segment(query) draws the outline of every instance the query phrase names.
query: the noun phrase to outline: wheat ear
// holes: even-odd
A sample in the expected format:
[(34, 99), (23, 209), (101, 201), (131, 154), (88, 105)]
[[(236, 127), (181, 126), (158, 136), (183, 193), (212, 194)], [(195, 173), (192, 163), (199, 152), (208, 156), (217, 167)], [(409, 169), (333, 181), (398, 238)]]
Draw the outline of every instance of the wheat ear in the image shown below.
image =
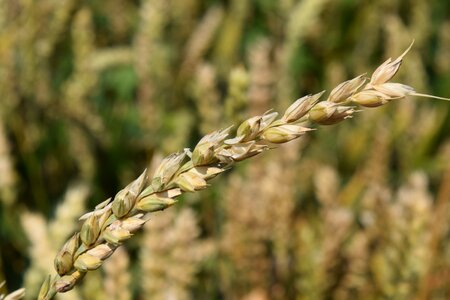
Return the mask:
[(231, 127), (211, 133), (200, 140), (192, 152), (188, 149), (168, 156), (161, 162), (150, 181), (146, 170), (133, 182), (117, 193), (113, 199), (109, 199), (97, 206), (95, 210), (80, 217), (84, 222), (80, 231), (74, 234), (63, 246), (57, 255), (54, 262), (57, 275), (47, 277), (41, 288), (38, 300), (50, 300), (55, 294), (71, 290), (88, 272), (99, 268), (110, 255), (144, 225), (150, 213), (168, 208), (177, 202), (176, 197), (186, 192), (194, 192), (208, 187), (208, 181), (231, 167), (235, 163), (249, 158), (294, 139), (313, 129), (305, 125), (310, 122), (321, 125), (335, 124), (351, 117), (356, 111), (356, 106), (375, 107), (416, 94), (413, 88), (403, 84), (389, 82), (397, 72), (410, 46), (401, 56), (394, 60), (389, 59), (378, 67), (370, 78), (362, 75), (342, 83), (332, 90), (327, 100), (318, 102), (324, 92), (303, 97), (294, 102), (285, 112), (282, 117), (278, 119), (278, 113), (270, 111), (260, 116), (253, 117), (243, 122), (237, 129), (235, 137), (229, 138)]

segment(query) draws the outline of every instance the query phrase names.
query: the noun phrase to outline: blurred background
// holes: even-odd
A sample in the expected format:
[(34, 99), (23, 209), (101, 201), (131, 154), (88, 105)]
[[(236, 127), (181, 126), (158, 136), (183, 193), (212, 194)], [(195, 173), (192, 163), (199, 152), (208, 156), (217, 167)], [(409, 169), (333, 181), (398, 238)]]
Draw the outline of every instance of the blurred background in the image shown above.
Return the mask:
[[(415, 39), (414, 45), (394, 81), (412, 85), (417, 91), (450, 97), (450, 1), (396, 0), (359, 1), (355, 0), (182, 0), (85, 1), (65, 0), (0, 0), (0, 282), (6, 280), (6, 289), (27, 288), (27, 299), (34, 299), (45, 275), (53, 272), (53, 259), (60, 246), (78, 227), (78, 217), (112, 195), (166, 155), (193, 146), (204, 135), (275, 107), (279, 112), (302, 95), (327, 90), (361, 73), (370, 73), (388, 57), (397, 57)], [(214, 181), (208, 190), (184, 196), (178, 205), (155, 215), (143, 231), (116, 252), (101, 269), (87, 275), (82, 285), (58, 299), (238, 299), (255, 300), (278, 299), (450, 299), (450, 111), (449, 102), (411, 98), (363, 112), (337, 126), (322, 127), (296, 141), (244, 163)]]

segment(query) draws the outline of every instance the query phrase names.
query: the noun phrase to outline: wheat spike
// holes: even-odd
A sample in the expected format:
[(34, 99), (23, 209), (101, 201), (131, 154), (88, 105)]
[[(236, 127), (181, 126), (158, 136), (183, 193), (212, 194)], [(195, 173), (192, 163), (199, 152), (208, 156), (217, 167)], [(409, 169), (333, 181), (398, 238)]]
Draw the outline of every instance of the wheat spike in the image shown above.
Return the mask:
[(391, 101), (402, 99), (409, 95), (415, 95), (414, 89), (404, 84), (387, 82), (395, 75), (405, 53), (391, 63), (390, 59), (378, 68), (368, 84), (364, 74), (346, 82), (333, 89), (326, 101), (318, 102), (323, 93), (306, 96), (295, 102), (288, 108), (282, 117), (278, 119), (278, 113), (269, 111), (261, 115), (250, 118), (240, 124), (237, 128), (235, 136), (230, 138), (231, 127), (223, 130), (216, 131), (202, 138), (191, 152), (189, 149), (170, 155), (163, 160), (150, 180), (146, 171), (138, 178), (116, 194), (114, 198), (108, 200), (97, 206), (95, 210), (80, 217), (84, 222), (79, 233), (75, 234), (62, 248), (55, 259), (55, 266), (59, 266), (57, 275), (46, 280), (42, 287), (39, 300), (51, 299), (58, 293), (69, 291), (90, 271), (98, 269), (111, 254), (145, 224), (150, 213), (166, 209), (177, 202), (176, 197), (187, 192), (194, 192), (207, 188), (211, 179), (230, 168), (236, 163), (242, 161), (297, 138), (314, 129), (307, 124), (328, 125), (338, 123), (353, 116), (357, 106), (375, 107), (383, 105)]

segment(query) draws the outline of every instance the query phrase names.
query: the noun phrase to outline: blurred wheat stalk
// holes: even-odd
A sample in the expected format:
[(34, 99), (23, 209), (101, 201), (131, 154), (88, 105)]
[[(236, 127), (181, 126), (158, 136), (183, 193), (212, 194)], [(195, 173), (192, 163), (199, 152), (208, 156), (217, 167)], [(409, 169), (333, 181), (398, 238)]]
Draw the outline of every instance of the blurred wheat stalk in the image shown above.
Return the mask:
[[(23, 298), (25, 294), (25, 289), (23, 288), (20, 289), (15, 291), (9, 294), (0, 294), (0, 299), (3, 300), (15, 300)], [(5, 282), (1, 282), (3, 283), (0, 283), (0, 289), (4, 286)]]

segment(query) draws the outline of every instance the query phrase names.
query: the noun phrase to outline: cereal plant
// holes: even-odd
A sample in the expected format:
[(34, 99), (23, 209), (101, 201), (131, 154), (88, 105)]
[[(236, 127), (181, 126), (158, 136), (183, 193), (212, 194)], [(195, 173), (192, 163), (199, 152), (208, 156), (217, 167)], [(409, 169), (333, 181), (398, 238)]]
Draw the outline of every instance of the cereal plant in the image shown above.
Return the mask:
[(394, 0), (366, 1), (289, 0), (273, 1), (210, 1), (116, 0), (106, 1), (0, 0), (0, 299), (445, 299), (450, 297), (449, 215), (450, 185), (450, 59), (450, 7), (447, 1)]

